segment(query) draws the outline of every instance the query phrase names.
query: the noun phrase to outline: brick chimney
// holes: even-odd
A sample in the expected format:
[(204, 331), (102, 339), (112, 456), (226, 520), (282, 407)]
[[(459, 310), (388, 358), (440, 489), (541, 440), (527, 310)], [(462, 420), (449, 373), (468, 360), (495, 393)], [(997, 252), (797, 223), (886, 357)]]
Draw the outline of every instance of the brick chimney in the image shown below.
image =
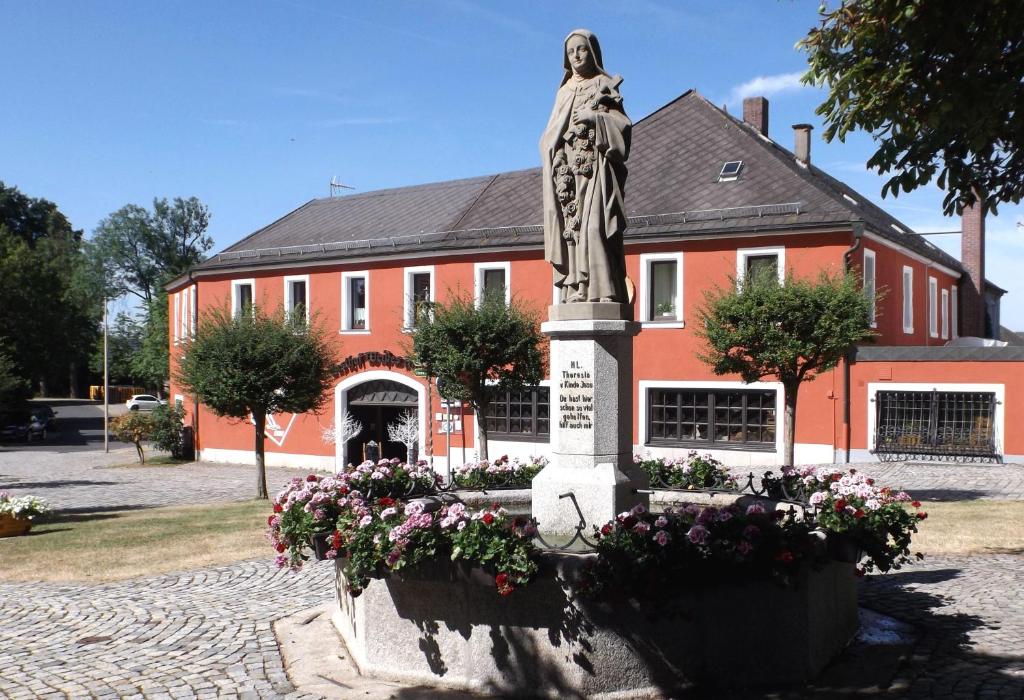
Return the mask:
[(809, 165), (811, 160), (811, 133), (813, 126), (809, 124), (793, 124), (795, 140), (794, 154), (797, 161), (805, 166)]
[(752, 126), (761, 134), (767, 137), (769, 129), (769, 103), (767, 99), (761, 96), (745, 98), (743, 102), (743, 121)]
[(962, 212), (961, 262), (965, 272), (959, 283), (959, 302), (961, 307), (959, 317), (961, 327), (960, 334), (964, 336), (984, 337), (986, 315), (984, 293), (985, 267), (985, 213), (984, 204), (979, 201), (969, 207), (965, 207)]

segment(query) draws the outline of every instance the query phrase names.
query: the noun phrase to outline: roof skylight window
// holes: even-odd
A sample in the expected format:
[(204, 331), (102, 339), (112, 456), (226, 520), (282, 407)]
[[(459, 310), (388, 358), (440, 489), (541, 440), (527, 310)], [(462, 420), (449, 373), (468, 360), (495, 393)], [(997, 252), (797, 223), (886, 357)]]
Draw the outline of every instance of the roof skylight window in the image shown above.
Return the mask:
[(719, 182), (733, 181), (737, 179), (743, 165), (743, 161), (728, 161), (723, 166), (718, 179)]

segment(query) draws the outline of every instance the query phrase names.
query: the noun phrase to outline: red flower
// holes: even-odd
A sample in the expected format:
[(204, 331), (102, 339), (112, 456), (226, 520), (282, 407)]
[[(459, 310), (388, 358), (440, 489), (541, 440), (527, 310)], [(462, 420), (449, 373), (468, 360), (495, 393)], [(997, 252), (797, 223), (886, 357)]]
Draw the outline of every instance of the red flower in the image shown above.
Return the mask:
[(834, 511), (838, 513), (843, 511), (846, 507), (847, 503), (845, 499), (839, 498), (834, 504)]
[(859, 508), (857, 508), (854, 513), (854, 517), (857, 519), (860, 519), (866, 516), (863, 510)]
[(922, 504), (921, 503), (920, 501), (916, 501), (916, 500), (911, 503), (912, 507), (916, 508), (920, 508)]
[(275, 515), (269, 515), (268, 518), (267, 522), (268, 526), (272, 526), (274, 525)]
[(836, 482), (840, 480), (842, 476), (837, 473), (838, 474), (833, 474), (831, 478), (831, 481)]
[(318, 477), (314, 474), (311, 474), (306, 477), (306, 481), (309, 482), (313, 482), (318, 481)]
[(600, 531), (601, 534), (606, 536), (612, 533), (612, 525), (609, 523), (605, 523), (607, 524), (603, 525)]
[(286, 550), (286, 546), (284, 543), (280, 542), (275, 546), (275, 548), (277, 552), (282, 553)]
[(486, 512), (482, 517), (483, 522), (487, 525), (491, 525), (494, 521), (494, 516), (491, 512)]
[(873, 478), (867, 478), (866, 481), (867, 485), (872, 486), (874, 485), (875, 481)]
[(495, 511), (499, 510), (501, 506), (499, 502), (495, 501), (496, 502), (492, 502), (490, 509), (494, 511)]
[(498, 593), (503, 596), (509, 595), (515, 590), (514, 586), (510, 583), (508, 574), (504, 573), (499, 573), (495, 578), (495, 582)]
[(378, 500), (378, 504), (383, 507), (391, 507), (395, 505), (395, 499), (388, 497), (382, 497)]
[(630, 515), (620, 520), (620, 521), (626, 529), (631, 529), (638, 521), (634, 516)]
[(273, 512), (276, 513), (280, 513), (284, 510), (282, 505), (275, 503), (273, 506)]
[(349, 489), (347, 486), (343, 486), (339, 488), (339, 493), (343, 495), (344, 495), (349, 493)]
[(928, 516), (929, 515), (925, 512), (918, 512), (917, 514), (916, 512), (916, 517), (920, 520), (925, 520)]
[(794, 556), (792, 552), (788, 550), (784, 549), (779, 552), (774, 556), (775, 560), (787, 563), (794, 561)]
[(334, 530), (331, 536), (331, 547), (336, 550), (340, 548), (341, 538), (341, 534), (339, 530)]

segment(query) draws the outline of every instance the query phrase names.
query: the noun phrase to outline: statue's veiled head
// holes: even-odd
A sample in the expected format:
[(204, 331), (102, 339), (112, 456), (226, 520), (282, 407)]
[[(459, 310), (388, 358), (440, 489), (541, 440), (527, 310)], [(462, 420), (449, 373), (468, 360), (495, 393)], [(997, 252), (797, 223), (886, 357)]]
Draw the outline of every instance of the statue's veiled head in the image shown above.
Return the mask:
[(563, 85), (574, 73), (584, 78), (592, 77), (598, 73), (605, 74), (600, 46), (597, 37), (587, 29), (578, 29), (571, 32), (566, 38), (564, 44), (564, 64), (565, 74), (563, 78)]

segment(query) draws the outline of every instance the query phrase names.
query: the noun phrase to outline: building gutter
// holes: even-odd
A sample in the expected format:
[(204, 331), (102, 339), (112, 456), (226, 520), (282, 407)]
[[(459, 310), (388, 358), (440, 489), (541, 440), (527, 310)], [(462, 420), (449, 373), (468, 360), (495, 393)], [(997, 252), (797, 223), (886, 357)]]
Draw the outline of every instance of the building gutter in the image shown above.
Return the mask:
[[(851, 365), (855, 352), (855, 348), (847, 352), (843, 359), (843, 381), (842, 432), (841, 441), (844, 452), (844, 463), (850, 463), (851, 437), (850, 417), (851, 413)], [(855, 221), (852, 227), (853, 242), (843, 255), (844, 272), (849, 273), (851, 268), (852, 256), (861, 247), (864, 233), (864, 223), (860, 221)]]

